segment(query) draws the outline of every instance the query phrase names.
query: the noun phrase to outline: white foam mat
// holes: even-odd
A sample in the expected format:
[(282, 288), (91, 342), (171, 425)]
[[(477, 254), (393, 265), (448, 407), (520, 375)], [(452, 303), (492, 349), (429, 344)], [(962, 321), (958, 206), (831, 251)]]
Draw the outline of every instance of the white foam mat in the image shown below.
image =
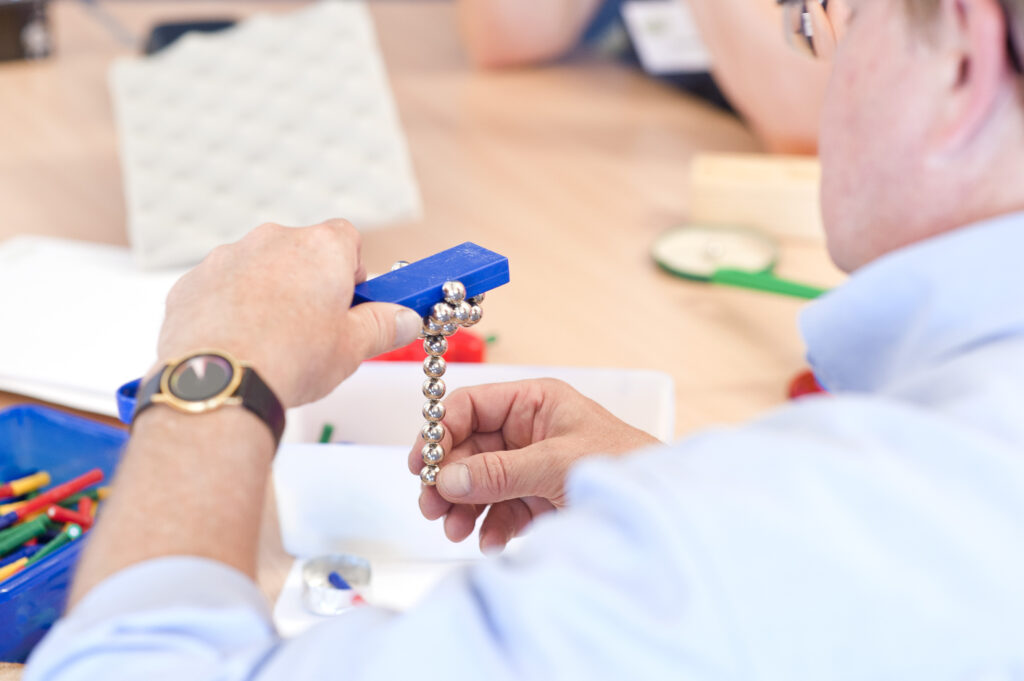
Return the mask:
[(362, 2), (323, 2), (289, 14), (254, 16), (223, 32), (188, 34), (166, 50), (150, 57), (119, 60), (111, 69), (111, 88), (117, 119), (131, 242), (138, 262), (146, 268), (195, 264), (215, 245), (236, 240), (254, 227), (268, 221), (294, 226), (311, 224), (333, 217), (345, 217), (362, 229), (416, 218), (422, 211), (418, 188), (368, 10)]

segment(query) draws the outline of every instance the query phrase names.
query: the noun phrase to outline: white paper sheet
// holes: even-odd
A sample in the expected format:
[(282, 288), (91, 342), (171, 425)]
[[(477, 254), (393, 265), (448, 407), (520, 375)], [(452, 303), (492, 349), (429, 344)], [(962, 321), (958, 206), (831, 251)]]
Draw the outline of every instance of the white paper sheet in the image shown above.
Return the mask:
[(0, 243), (0, 390), (7, 390), (98, 413), (116, 416), (115, 391), (121, 384), (146, 372), (156, 360), (156, 343), (164, 311), (162, 302), (182, 271), (143, 272), (137, 268), (128, 249), (118, 247), (40, 237), (19, 237)]

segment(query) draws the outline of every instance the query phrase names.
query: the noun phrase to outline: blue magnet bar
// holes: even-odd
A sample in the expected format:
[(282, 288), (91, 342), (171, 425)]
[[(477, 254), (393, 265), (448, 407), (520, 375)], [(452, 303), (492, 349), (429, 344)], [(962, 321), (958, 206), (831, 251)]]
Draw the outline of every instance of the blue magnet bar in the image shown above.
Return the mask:
[(360, 284), (355, 289), (353, 306), (367, 302), (381, 302), (394, 303), (411, 308), (421, 316), (427, 316), (434, 305), (443, 300), (442, 285), (449, 281), (460, 281), (466, 288), (468, 297), (476, 296), (508, 283), (510, 278), (507, 258), (470, 242), (462, 244)]

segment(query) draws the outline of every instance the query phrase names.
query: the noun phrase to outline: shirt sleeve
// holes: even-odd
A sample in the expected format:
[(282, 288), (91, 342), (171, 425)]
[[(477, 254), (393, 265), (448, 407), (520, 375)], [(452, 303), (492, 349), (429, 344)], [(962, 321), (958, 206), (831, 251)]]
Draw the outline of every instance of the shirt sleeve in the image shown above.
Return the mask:
[(398, 614), (371, 607), (358, 608), (286, 641), (276, 635), (263, 597), (246, 577), (224, 566), (196, 558), (164, 558), (126, 569), (95, 588), (48, 637), (29, 661), (25, 681), (285, 681), (344, 678), (359, 681), (561, 679), (838, 679), (899, 678), (954, 678), (979, 660), (1018, 659), (1024, 620), (1024, 535), (1019, 520), (1024, 514), (1019, 445), (995, 444), (952, 420), (936, 419), (923, 410), (855, 397), (808, 399), (751, 426), (705, 433), (678, 445), (614, 459), (593, 458), (574, 468), (569, 483), (570, 510), (541, 517), (518, 553), (478, 563), (447, 578), (414, 609)]
[(206, 559), (176, 557), (153, 560), (122, 571), (99, 585), (55, 628), (34, 653), (27, 668), (26, 681), (164, 680), (270, 681), (337, 677), (394, 681), (398, 678), (436, 679), (599, 678), (652, 678), (669, 665), (722, 652), (706, 642), (720, 631), (713, 608), (706, 609), (701, 631), (688, 631), (697, 602), (685, 573), (695, 566), (680, 566), (650, 552), (650, 546), (661, 552), (663, 527), (646, 516), (655, 502), (639, 483), (619, 479), (611, 489), (588, 491), (586, 484), (575, 485), (580, 508), (541, 520), (523, 550), (512, 557), (487, 560), (452, 575), (413, 610), (399, 614), (372, 607), (359, 608), (320, 625), (292, 640), (277, 637), (264, 599), (247, 576)]

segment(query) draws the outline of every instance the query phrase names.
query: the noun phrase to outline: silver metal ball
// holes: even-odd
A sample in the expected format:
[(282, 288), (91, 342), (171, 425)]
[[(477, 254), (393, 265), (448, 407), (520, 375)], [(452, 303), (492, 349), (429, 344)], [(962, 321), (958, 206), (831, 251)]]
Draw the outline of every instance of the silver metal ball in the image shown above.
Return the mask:
[(430, 317), (441, 324), (449, 323), (453, 317), (453, 309), (448, 303), (440, 302), (433, 306)]
[(443, 325), (430, 317), (424, 318), (423, 327), (422, 327), (425, 335), (430, 336), (436, 336), (441, 335)]
[(423, 367), (424, 372), (428, 377), (435, 378), (439, 378), (445, 374), (446, 370), (446, 362), (442, 357), (430, 356), (424, 360)]
[(455, 305), (465, 300), (466, 296), (466, 290), (462, 283), (457, 281), (448, 281), (442, 287), (442, 292), (446, 301), (451, 304)]
[(425, 380), (422, 387), (423, 395), (429, 399), (440, 399), (444, 397), (446, 390), (445, 382), (439, 378), (430, 378)]
[(423, 425), (421, 432), (421, 437), (427, 442), (432, 442), (436, 443), (441, 441), (445, 434), (445, 427), (440, 423), (428, 422)]
[(430, 400), (423, 406), (422, 413), (425, 419), (432, 422), (440, 422), (444, 417), (446, 412), (445, 405), (441, 402), (437, 400)]
[(436, 485), (436, 481), (440, 468), (435, 465), (428, 465), (423, 467), (420, 473), (420, 477), (423, 484), (427, 486), (432, 486)]
[(467, 322), (466, 326), (471, 326), (476, 324), (482, 319), (483, 313), (482, 306), (475, 304), (471, 306), (471, 311), (468, 323)]
[(486, 294), (482, 293), (469, 299), (469, 302), (473, 305), (479, 305), (483, 303), (485, 299), (485, 295)]
[(460, 324), (464, 324), (468, 322), (471, 316), (472, 311), (472, 307), (467, 301), (463, 301), (453, 306), (453, 316), (455, 321)]
[(437, 443), (427, 443), (421, 450), (421, 454), (424, 464), (429, 465), (437, 465), (444, 459), (445, 452), (442, 446)]
[(441, 330), (441, 334), (447, 337), (453, 335), (459, 330), (459, 326), (456, 322), (450, 322), (443, 325)]
[(448, 348), (448, 341), (443, 335), (430, 335), (425, 338), (423, 345), (425, 351), (428, 355), (438, 357), (444, 354)]
[(407, 266), (410, 264), (408, 261), (400, 260), (397, 261), (391, 266), (390, 271), (394, 272)]

